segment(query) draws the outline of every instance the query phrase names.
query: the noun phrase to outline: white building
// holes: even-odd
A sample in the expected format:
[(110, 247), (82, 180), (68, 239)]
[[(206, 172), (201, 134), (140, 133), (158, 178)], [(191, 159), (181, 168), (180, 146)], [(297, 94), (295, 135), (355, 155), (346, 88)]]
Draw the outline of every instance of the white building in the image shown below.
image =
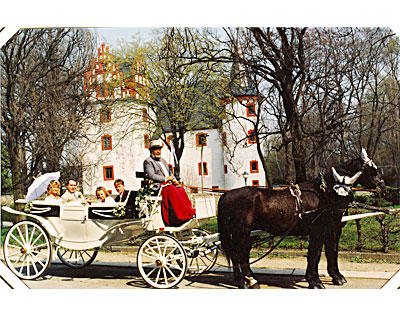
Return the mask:
[[(86, 89), (92, 93), (93, 101), (101, 98), (115, 100), (110, 107), (103, 107), (95, 103), (98, 112), (97, 123), (83, 127), (89, 132), (89, 140), (85, 146), (83, 182), (83, 190), (85, 194), (93, 194), (98, 186), (103, 186), (113, 194), (117, 194), (114, 188), (114, 180), (119, 178), (124, 180), (127, 188), (136, 190), (140, 188), (142, 179), (136, 177), (136, 172), (143, 171), (143, 162), (149, 155), (150, 127), (148, 121), (148, 115), (152, 115), (146, 108), (138, 104), (136, 100), (140, 97), (136, 91), (147, 93), (148, 81), (139, 75), (134, 74), (130, 80), (123, 81), (106, 94), (90, 89), (91, 84), (123, 78), (123, 72), (118, 70), (114, 65), (107, 48), (103, 45), (99, 50), (97, 58), (93, 60), (91, 69), (85, 76)], [(182, 182), (186, 185), (200, 188), (202, 183), (201, 166), (201, 153), (202, 147), (199, 142), (202, 135), (206, 135), (206, 143), (203, 147), (203, 184), (204, 188), (223, 189), (230, 189), (240, 187), (245, 185), (244, 171), (248, 174), (247, 185), (265, 186), (265, 175), (257, 151), (251, 127), (251, 121), (255, 116), (255, 97), (249, 93), (238, 95), (234, 101), (226, 104), (227, 112), (234, 110), (236, 114), (240, 114), (244, 118), (236, 120), (225, 118), (222, 125), (222, 129), (200, 129), (186, 133), (184, 151), (180, 161)], [(174, 165), (173, 154), (165, 146), (161, 153), (173, 169)], [(232, 155), (233, 143), (239, 139), (243, 140)]]

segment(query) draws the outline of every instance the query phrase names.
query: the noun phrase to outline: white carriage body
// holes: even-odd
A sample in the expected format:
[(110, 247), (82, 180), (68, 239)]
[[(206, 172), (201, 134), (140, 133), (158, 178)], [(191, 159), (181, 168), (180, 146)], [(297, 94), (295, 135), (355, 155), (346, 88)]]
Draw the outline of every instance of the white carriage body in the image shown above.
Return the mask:
[[(175, 227), (165, 226), (161, 213), (161, 197), (148, 197), (151, 207), (144, 212), (144, 217), (140, 219), (126, 218), (118, 218), (112, 215), (112, 210), (116, 207), (125, 203), (95, 203), (83, 205), (81, 202), (54, 203), (38, 200), (32, 202), (32, 208), (29, 213), (16, 211), (7, 207), (3, 208), (8, 212), (31, 217), (41, 223), (51, 237), (53, 243), (62, 247), (74, 250), (82, 250), (96, 248), (124, 242), (147, 231), (161, 232), (159, 231), (176, 232), (198, 227), (210, 218), (216, 216), (215, 196), (199, 196), (195, 198), (196, 216), (179, 227)], [(25, 203), (24, 199), (17, 202)]]

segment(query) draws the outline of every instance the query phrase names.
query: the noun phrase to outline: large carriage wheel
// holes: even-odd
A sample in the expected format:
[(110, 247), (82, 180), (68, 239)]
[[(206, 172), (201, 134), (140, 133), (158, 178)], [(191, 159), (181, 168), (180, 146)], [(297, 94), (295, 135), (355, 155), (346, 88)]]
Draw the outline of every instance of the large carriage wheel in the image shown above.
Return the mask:
[(180, 243), (173, 237), (166, 235), (157, 235), (149, 238), (140, 246), (137, 257), (137, 263), (139, 271), (143, 279), (152, 287), (165, 289), (173, 287), (180, 283), (186, 274), (187, 266), (187, 259), (185, 251)]
[(191, 277), (197, 276), (203, 273), (209, 271), (213, 267), (217, 260), (218, 252), (217, 247), (211, 249), (207, 247), (203, 240), (204, 237), (210, 235), (207, 231), (199, 228), (195, 228), (191, 230), (193, 234), (192, 241), (194, 242), (184, 245), (188, 259), (188, 266), (187, 275)]
[(41, 225), (31, 221), (26, 220), (17, 223), (10, 228), (5, 237), (3, 252), (7, 266), (20, 278), (30, 280), (40, 277), (46, 270), (50, 264), (52, 256), (52, 249), (51, 242), (47, 233)]
[(58, 257), (63, 264), (69, 267), (77, 269), (85, 267), (91, 264), (95, 259), (98, 253), (98, 248), (94, 249), (82, 250), (74, 250), (58, 246), (56, 250)]

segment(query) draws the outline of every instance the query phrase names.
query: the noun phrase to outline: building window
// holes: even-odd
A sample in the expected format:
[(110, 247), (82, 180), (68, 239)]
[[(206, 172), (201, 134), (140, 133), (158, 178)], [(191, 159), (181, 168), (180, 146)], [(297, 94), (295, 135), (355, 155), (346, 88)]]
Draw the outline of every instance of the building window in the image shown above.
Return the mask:
[(247, 111), (247, 117), (252, 117), (256, 116), (255, 105), (255, 104), (251, 102), (250, 104), (250, 102), (246, 105)]
[(143, 122), (148, 122), (148, 113), (146, 108), (143, 108), (142, 111), (142, 116)]
[(225, 147), (227, 144), (227, 134), (228, 133), (224, 132), (222, 134), (222, 142)]
[(252, 161), (250, 161), (250, 173), (257, 173), (259, 172), (258, 165), (258, 161), (254, 160)]
[(201, 167), (201, 163), (198, 163), (199, 176), (200, 175), (202, 175), (202, 171), (203, 171), (203, 175), (208, 175), (208, 173), (207, 162), (203, 162), (203, 170)]
[(254, 130), (249, 130), (248, 133), (248, 142), (249, 144), (253, 144), (256, 143), (256, 135)]
[(145, 134), (144, 137), (144, 146), (145, 148), (149, 148), (150, 144), (150, 139), (148, 134)]
[(227, 174), (228, 173), (228, 169), (227, 165), (224, 165), (224, 173)]
[(112, 137), (109, 135), (105, 135), (101, 137), (102, 149), (103, 150), (111, 150), (112, 148)]
[(100, 110), (100, 121), (103, 123), (110, 122), (111, 120), (111, 110), (109, 109), (104, 108)]
[(103, 172), (104, 180), (106, 181), (110, 180), (114, 180), (114, 173), (113, 166), (103, 166)]
[(204, 133), (199, 133), (197, 134), (196, 135), (196, 146), (207, 146), (207, 141), (206, 134)]
[(252, 186), (259, 186), (259, 180), (252, 180)]

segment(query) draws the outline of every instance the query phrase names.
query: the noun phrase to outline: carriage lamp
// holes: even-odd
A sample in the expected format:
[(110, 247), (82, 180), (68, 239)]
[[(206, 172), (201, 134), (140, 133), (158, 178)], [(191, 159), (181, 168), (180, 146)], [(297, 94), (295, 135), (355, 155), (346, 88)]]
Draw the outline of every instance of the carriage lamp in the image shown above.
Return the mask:
[(245, 183), (245, 186), (247, 186), (247, 180), (249, 176), (249, 173), (245, 171), (244, 171), (242, 175), (244, 179)]

